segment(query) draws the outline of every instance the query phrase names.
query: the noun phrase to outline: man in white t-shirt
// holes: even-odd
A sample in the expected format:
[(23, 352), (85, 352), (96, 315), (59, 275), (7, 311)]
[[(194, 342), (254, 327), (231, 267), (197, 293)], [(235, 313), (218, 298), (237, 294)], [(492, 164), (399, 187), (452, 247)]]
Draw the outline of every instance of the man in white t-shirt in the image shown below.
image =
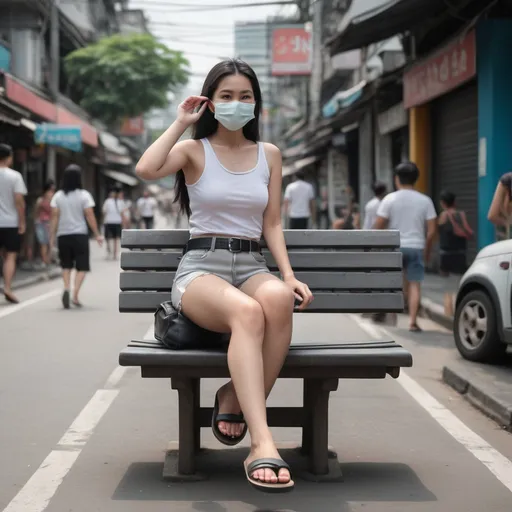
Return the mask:
[(363, 229), (373, 229), (377, 216), (377, 212), (379, 207), (382, 200), (385, 196), (388, 189), (385, 184), (381, 182), (376, 182), (373, 186), (374, 197), (366, 204), (364, 212), (364, 218)]
[(284, 203), (285, 213), (289, 220), (289, 229), (308, 229), (310, 217), (315, 223), (315, 194), (313, 186), (309, 183), (305, 181), (303, 172), (298, 172), (295, 176), (295, 180), (285, 188)]
[(158, 203), (154, 197), (150, 196), (149, 191), (145, 190), (142, 197), (137, 201), (137, 208), (139, 216), (141, 217), (144, 223), (146, 229), (152, 229), (154, 225), (154, 219), (155, 211), (157, 207)]
[(12, 165), (12, 148), (6, 144), (0, 144), (0, 251), (3, 255), (3, 295), (8, 302), (16, 304), (20, 301), (12, 294), (12, 282), (16, 268), (16, 259), (21, 247), (21, 239), (26, 230), (25, 211), (25, 197), (27, 190), (22, 175), (9, 167)]
[(404, 293), (408, 301), (410, 320), (410, 332), (420, 332), (421, 330), (417, 323), (417, 318), (421, 295), (421, 283), (424, 278), (425, 262), (428, 263), (437, 227), (437, 217), (434, 205), (431, 199), (413, 188), (419, 177), (419, 170), (413, 162), (405, 162), (398, 165), (395, 170), (395, 184), (398, 190), (386, 196), (380, 203), (375, 224), (375, 229), (391, 229), (400, 231), (400, 245), (403, 258), (404, 286)]

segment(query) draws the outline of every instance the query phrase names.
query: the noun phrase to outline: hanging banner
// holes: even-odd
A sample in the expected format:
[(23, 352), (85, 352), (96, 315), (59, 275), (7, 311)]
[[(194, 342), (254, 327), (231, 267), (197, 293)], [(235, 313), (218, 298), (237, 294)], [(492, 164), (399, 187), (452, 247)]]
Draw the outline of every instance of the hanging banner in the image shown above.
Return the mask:
[(310, 75), (312, 70), (312, 48), (311, 33), (307, 31), (303, 25), (287, 25), (277, 27), (273, 29), (272, 38), (272, 61), (271, 70), (273, 76), (302, 75)]

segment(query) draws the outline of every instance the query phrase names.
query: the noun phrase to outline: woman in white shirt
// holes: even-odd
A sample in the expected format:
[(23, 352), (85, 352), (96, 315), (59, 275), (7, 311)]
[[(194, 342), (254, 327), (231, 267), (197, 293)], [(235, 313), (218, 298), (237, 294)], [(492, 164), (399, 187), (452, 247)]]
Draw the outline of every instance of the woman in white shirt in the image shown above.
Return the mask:
[(120, 189), (115, 188), (110, 191), (108, 198), (105, 201), (102, 208), (104, 229), (107, 249), (107, 253), (113, 255), (113, 259), (116, 260), (119, 248), (119, 243), (121, 236), (123, 221), (127, 209), (125, 202), (119, 198)]
[(103, 239), (99, 232), (93, 209), (95, 205), (94, 200), (90, 193), (82, 188), (81, 173), (81, 168), (77, 165), (72, 164), (67, 167), (63, 174), (61, 190), (56, 192), (51, 201), (52, 215), (50, 233), (50, 248), (54, 246), (57, 237), (59, 256), (64, 284), (64, 291), (62, 297), (62, 302), (65, 309), (70, 309), (70, 291), (71, 269), (76, 268), (73, 298), (71, 302), (77, 307), (82, 307), (79, 298), (79, 292), (85, 278), (86, 272), (90, 271), (89, 243), (88, 224), (91, 229), (99, 245), (102, 245)]

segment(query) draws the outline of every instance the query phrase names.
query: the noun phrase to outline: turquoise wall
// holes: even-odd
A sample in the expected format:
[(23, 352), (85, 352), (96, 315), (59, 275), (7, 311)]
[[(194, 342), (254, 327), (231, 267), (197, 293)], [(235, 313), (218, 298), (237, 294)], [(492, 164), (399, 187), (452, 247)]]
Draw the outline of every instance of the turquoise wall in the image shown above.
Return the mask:
[(512, 62), (510, 56), (510, 49), (512, 49), (512, 20), (499, 19), (501, 20), (485, 20), (479, 23), (477, 30), (477, 60), (479, 109), (479, 140), (486, 139), (487, 157), (485, 176), (480, 176), (478, 184), (478, 243), (479, 249), (496, 241), (494, 226), (487, 220), (487, 213), (497, 184), (501, 175), (512, 170), (512, 96), (511, 92), (512, 82)]

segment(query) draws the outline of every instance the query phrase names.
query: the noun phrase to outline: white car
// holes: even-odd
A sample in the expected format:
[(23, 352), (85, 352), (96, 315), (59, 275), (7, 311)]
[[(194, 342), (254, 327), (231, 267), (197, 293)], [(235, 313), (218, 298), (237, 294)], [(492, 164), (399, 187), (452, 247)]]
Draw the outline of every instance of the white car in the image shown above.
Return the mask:
[(512, 239), (498, 242), (486, 247), (479, 252), (473, 263), (464, 275), (460, 283), (456, 300), (456, 310), (454, 320), (454, 335), (456, 346), (463, 357), (469, 360), (483, 362), (496, 362), (504, 357), (508, 345), (512, 345), (512, 299), (511, 295), (512, 285)]

